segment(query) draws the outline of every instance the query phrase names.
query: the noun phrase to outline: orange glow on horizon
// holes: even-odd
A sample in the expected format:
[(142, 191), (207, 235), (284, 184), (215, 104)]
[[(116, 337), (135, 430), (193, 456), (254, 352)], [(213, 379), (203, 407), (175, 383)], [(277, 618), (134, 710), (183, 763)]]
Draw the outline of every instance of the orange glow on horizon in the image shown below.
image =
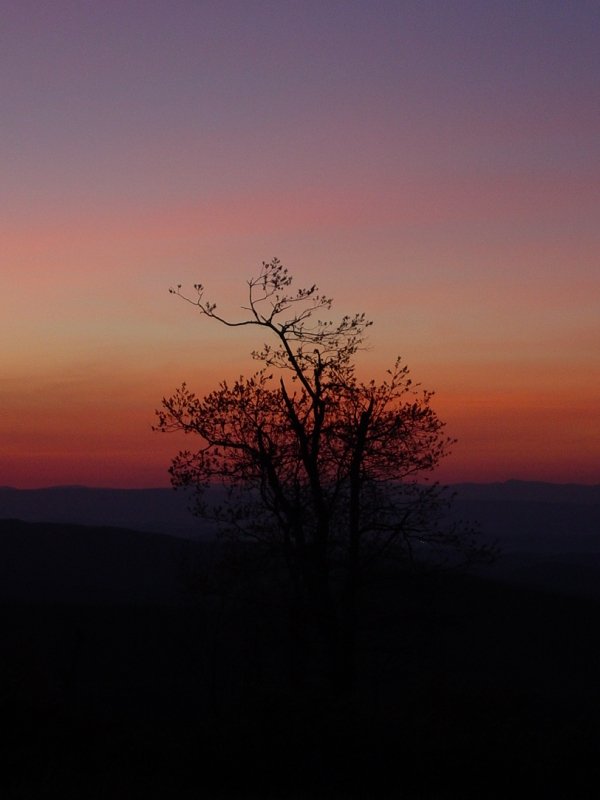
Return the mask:
[(561, 4), (481, 4), (481, 10), (383, 1), (375, 12), (370, 4), (237, 4), (184, 3), (177, 13), (165, 2), (144, 15), (126, 4), (105, 4), (99, 37), (97, 12), (85, 4), (53, 16), (40, 6), (7, 8), (3, 79), (2, 196), (0, 270), (0, 485), (32, 486), (83, 483), (105, 486), (167, 485), (169, 460), (179, 447), (174, 438), (151, 433), (154, 408), (184, 380), (201, 395), (224, 379), (254, 371), (249, 352), (263, 344), (260, 331), (220, 329), (168, 294), (170, 285), (205, 283), (206, 296), (228, 315), (240, 315), (248, 278), (275, 255), (289, 268), (297, 287), (314, 284), (334, 299), (333, 316), (363, 311), (375, 323), (357, 360), (359, 374), (378, 379), (400, 354), (415, 380), (436, 391), (434, 406), (459, 442), (439, 473), (446, 480), (534, 479), (600, 482), (600, 235), (600, 118), (595, 100), (600, 78), (594, 9)]

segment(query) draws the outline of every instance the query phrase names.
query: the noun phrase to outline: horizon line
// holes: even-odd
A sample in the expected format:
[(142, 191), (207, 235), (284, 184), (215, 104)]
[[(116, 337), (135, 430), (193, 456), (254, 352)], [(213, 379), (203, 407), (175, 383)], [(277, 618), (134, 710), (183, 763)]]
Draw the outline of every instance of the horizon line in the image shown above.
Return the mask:
[[(106, 486), (98, 486), (83, 484), (54, 484), (32, 487), (19, 487), (6, 484), (0, 486), (0, 491), (33, 491), (66, 490), (116, 491), (130, 491), (134, 492), (145, 491), (176, 491), (185, 490), (187, 487), (160, 486), (132, 487)], [(513, 484), (532, 484), (554, 486), (580, 486), (594, 488), (600, 488), (600, 482), (589, 483), (574, 481), (554, 481), (538, 479), (529, 479), (509, 478), (504, 480), (481, 481), (467, 480), (451, 482), (435, 481), (431, 483), (446, 487), (461, 486), (493, 486)]]

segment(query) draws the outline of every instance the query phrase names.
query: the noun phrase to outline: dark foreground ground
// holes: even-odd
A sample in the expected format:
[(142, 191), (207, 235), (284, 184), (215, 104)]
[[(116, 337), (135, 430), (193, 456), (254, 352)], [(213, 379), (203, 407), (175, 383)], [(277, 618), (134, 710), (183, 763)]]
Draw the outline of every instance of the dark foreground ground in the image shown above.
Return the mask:
[(210, 557), (210, 547), (122, 531), (13, 523), (0, 522), (3, 580), (0, 595), (0, 714), (4, 741), (0, 774), (1, 798), (48, 798), (497, 798), (596, 798), (600, 789), (600, 601), (591, 597), (574, 597), (466, 575), (382, 575), (367, 592), (360, 638), (360, 680), (352, 702), (331, 696), (321, 676), (318, 648), (302, 652), (290, 630), (290, 618), (274, 587), (262, 580), (260, 592), (249, 572), (223, 584), (202, 572)]

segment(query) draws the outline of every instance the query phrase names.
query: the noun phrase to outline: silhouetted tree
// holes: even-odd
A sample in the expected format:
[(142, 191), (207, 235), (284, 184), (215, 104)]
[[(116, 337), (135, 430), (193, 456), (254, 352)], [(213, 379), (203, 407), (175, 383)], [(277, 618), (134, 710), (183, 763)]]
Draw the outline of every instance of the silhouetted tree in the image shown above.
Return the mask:
[[(248, 282), (246, 316), (239, 321), (227, 319), (204, 296), (204, 286), (197, 284), (192, 299), (181, 294), (181, 285), (171, 291), (196, 306), (202, 315), (229, 327), (256, 327), (272, 339), (251, 355), (263, 366), (250, 377), (221, 383), (217, 389), (200, 399), (184, 384), (172, 397), (163, 399), (157, 427), (161, 431), (181, 430), (199, 436), (199, 448), (178, 453), (169, 470), (175, 487), (195, 487), (198, 492), (197, 514), (217, 522), (222, 535), (236, 542), (254, 542), (283, 559), (296, 598), (313, 616), (330, 646), (337, 680), (342, 684), (352, 682), (359, 589), (366, 572), (384, 559), (432, 560), (449, 551), (468, 559), (482, 555), (469, 530), (447, 522), (448, 497), (441, 486), (423, 480), (449, 451), (452, 440), (444, 436), (444, 426), (430, 406), (432, 394), (411, 382), (407, 368), (398, 360), (382, 382), (363, 382), (357, 378), (354, 361), (370, 323), (362, 313), (333, 322), (318, 318), (332, 307), (332, 298), (321, 295), (315, 285), (293, 291), (291, 275), (276, 258)], [(215, 483), (228, 487), (228, 501), (216, 506), (205, 490)]]

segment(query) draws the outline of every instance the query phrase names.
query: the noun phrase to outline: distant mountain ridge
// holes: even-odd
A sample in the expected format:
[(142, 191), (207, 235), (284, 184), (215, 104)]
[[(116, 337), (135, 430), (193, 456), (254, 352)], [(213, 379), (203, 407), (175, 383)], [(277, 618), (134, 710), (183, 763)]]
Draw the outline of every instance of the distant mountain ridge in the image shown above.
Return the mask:
[(504, 482), (481, 483), (467, 482), (453, 485), (449, 488), (456, 490), (460, 497), (492, 500), (497, 499), (516, 501), (563, 503), (600, 504), (600, 484), (587, 485), (574, 483), (553, 483), (537, 481), (527, 481), (511, 479)]
[(0, 519), (12, 518), (30, 522), (59, 523), (82, 525), (118, 527), (153, 533), (159, 533), (190, 538), (204, 538), (210, 531), (189, 510), (190, 495), (169, 488), (145, 489), (126, 489), (94, 488), (82, 486), (56, 486), (39, 489), (17, 489), (10, 487), (0, 487)]
[[(0, 518), (15, 518), (30, 522), (60, 523), (109, 526), (194, 538), (210, 535), (212, 531), (189, 511), (190, 495), (170, 488), (140, 489), (97, 488), (82, 486), (56, 486), (38, 489), (19, 489), (0, 486)], [(595, 506), (600, 513), (600, 485), (558, 484), (510, 480), (502, 483), (463, 483), (451, 485), (450, 490), (456, 492), (456, 509), (464, 516), (477, 518), (491, 535), (516, 534), (523, 530), (530, 533), (537, 523), (536, 516), (541, 515), (555, 533), (565, 526), (574, 533), (592, 532), (600, 521), (593, 511)]]
[[(600, 485), (554, 484), (538, 482), (508, 481), (504, 483), (481, 484), (469, 483), (450, 486), (456, 493), (452, 516), (479, 523), (484, 540), (498, 542), (503, 553), (496, 563), (482, 572), (492, 577), (574, 593), (600, 596)], [(53, 558), (64, 559), (60, 553), (79, 552), (80, 540), (85, 540), (81, 558), (95, 548), (101, 549), (100, 541), (106, 539), (106, 546), (113, 553), (115, 564), (121, 560), (120, 547), (131, 553), (143, 551), (147, 546), (158, 553), (158, 539), (143, 534), (166, 534), (177, 539), (205, 541), (214, 535), (214, 530), (193, 516), (189, 509), (190, 495), (170, 489), (101, 489), (74, 486), (24, 490), (0, 487), (0, 520), (13, 520), (9, 527), (0, 526), (2, 552), (17, 546), (8, 536), (31, 540), (32, 551), (39, 552), (33, 542), (34, 530), (17, 526), (16, 521), (38, 525), (35, 535), (52, 539), (59, 549)], [(92, 535), (81, 530), (59, 533), (57, 526), (86, 526), (97, 530)], [(159, 576), (154, 566), (148, 565), (141, 570)]]

